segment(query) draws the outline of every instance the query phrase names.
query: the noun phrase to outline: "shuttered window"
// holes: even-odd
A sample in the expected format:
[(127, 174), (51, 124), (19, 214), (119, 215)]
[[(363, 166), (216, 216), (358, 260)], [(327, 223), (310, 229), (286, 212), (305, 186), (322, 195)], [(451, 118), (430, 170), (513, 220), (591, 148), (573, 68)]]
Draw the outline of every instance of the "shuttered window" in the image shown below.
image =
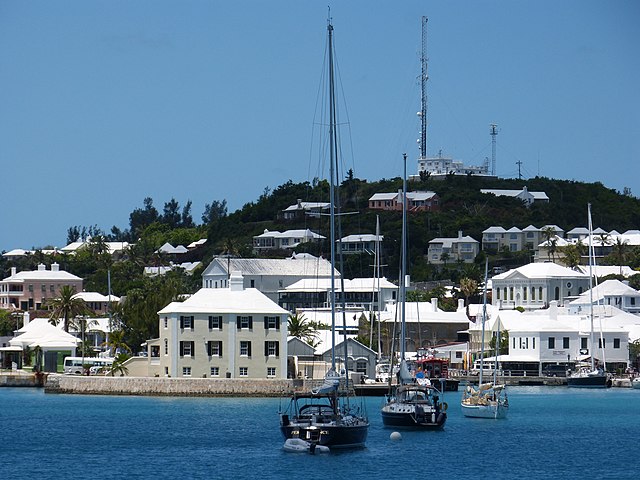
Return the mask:
[(208, 317), (209, 321), (209, 330), (215, 330), (213, 329), (222, 330), (222, 316), (210, 316)]
[(247, 329), (251, 330), (253, 327), (253, 321), (252, 316), (237, 316), (237, 328), (238, 330), (243, 329)]
[(280, 328), (280, 318), (276, 316), (265, 316), (264, 319), (264, 326), (265, 330), (273, 329), (274, 330), (279, 330)]

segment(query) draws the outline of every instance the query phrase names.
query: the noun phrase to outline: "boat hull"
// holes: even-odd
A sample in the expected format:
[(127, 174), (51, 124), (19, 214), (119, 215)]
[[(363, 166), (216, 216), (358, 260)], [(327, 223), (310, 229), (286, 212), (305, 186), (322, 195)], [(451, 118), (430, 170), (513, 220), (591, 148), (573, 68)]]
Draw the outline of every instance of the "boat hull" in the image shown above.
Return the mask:
[(500, 419), (506, 418), (508, 410), (506, 406), (501, 404), (491, 405), (469, 405), (461, 404), (462, 412), (465, 417), (477, 418)]
[(640, 378), (636, 378), (631, 381), (632, 388), (636, 389), (640, 389)]
[(419, 419), (414, 414), (406, 413), (387, 412), (383, 411), (382, 414), (383, 425), (387, 427), (408, 428), (412, 428), (428, 430), (442, 430), (446, 422), (446, 415), (443, 411), (434, 416), (432, 415), (425, 419)]
[(587, 375), (583, 376), (567, 377), (567, 386), (575, 388), (608, 388), (612, 386), (612, 381), (608, 376), (594, 375), (592, 376)]
[(281, 426), (281, 431), (285, 439), (300, 439), (313, 444), (329, 447), (333, 449), (338, 448), (359, 448), (365, 445), (368, 432), (368, 424), (356, 425), (302, 425), (293, 423)]

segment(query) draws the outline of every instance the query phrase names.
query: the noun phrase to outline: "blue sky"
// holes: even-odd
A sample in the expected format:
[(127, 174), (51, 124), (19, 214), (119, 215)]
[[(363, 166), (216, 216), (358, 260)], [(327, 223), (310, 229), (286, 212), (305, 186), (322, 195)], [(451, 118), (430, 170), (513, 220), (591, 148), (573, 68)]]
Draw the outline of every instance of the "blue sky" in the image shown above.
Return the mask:
[[(64, 245), (70, 225), (96, 225), (108, 232), (112, 225), (127, 229), (129, 213), (150, 196), (159, 210), (172, 196), (182, 205), (191, 199), (193, 218), (199, 221), (206, 203), (226, 199), (231, 212), (290, 179), (297, 183), (318, 176), (311, 157), (312, 132), (326, 38), (327, 0), (253, 1), (18, 1), (0, 0), (0, 163), (3, 172), (0, 250)], [(445, 2), (353, 0), (331, 4), (341, 81), (347, 103), (352, 152), (349, 161), (357, 177), (372, 180), (401, 176), (403, 151), (409, 153), (409, 173), (416, 172), (419, 96), (418, 81), (422, 15), (429, 16), (428, 154), (443, 152), (468, 164), (480, 164), (491, 152), (489, 123), (498, 123), (497, 174), (515, 178), (520, 160), (524, 177), (541, 176), (600, 182), (620, 191), (627, 186), (640, 197), (640, 28), (640, 2), (579, 0), (498, 1), (466, 0)]]

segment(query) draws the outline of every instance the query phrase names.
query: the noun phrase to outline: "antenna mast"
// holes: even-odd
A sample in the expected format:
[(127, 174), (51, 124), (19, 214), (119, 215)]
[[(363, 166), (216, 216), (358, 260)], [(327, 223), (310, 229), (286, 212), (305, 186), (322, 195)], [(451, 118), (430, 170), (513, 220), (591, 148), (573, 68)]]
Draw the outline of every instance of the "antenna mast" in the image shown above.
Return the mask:
[(492, 137), (492, 156), (491, 175), (494, 176), (496, 175), (496, 144), (497, 128), (497, 124), (490, 124), (491, 129), (491, 133), (490, 134)]
[(421, 110), (419, 114), (421, 118), (421, 128), (419, 144), (420, 144), (420, 154), (422, 159), (426, 159), (427, 153), (427, 97), (426, 86), (428, 78), (427, 67), (427, 57), (426, 53), (427, 49), (427, 26), (428, 18), (424, 15), (422, 18), (422, 40), (421, 63), (421, 74), (420, 78), (421, 82)]

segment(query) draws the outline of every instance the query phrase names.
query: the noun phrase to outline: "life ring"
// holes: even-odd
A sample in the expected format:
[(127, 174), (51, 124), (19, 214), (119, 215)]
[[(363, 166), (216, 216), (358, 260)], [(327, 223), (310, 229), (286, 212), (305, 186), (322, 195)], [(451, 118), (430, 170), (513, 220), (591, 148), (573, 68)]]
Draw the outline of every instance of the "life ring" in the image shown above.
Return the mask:
[(443, 402), (442, 401), (441, 406), (444, 411), (447, 411), (448, 407), (448, 406), (447, 402)]

